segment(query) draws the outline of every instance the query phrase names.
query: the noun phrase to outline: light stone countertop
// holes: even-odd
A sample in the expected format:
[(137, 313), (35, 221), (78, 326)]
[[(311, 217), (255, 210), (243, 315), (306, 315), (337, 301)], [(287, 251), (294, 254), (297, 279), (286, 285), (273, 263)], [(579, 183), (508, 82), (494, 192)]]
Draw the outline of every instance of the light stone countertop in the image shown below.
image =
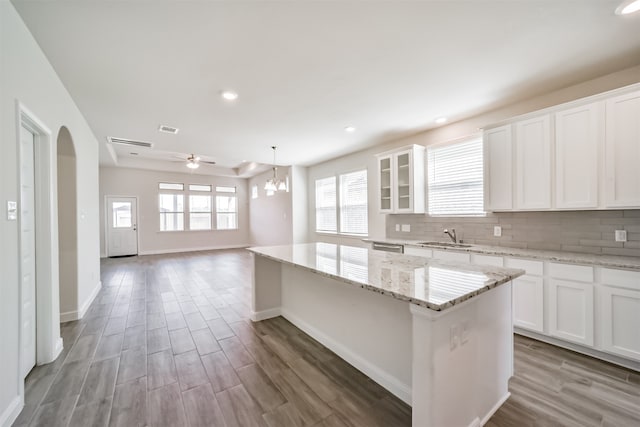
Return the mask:
[(248, 248), (254, 254), (297, 267), (303, 268), (321, 275), (375, 292), (386, 295), (437, 311), (441, 311), (467, 300), (524, 274), (523, 270), (436, 260), (428, 258), (379, 251), (367, 248), (325, 243), (311, 243), (276, 246)]
[(640, 257), (636, 257), (590, 254), (584, 253), (542, 250), (513, 248), (507, 247), (476, 245), (471, 243), (470, 247), (459, 247), (439, 246), (435, 244), (431, 244), (427, 245), (423, 244), (424, 240), (408, 240), (389, 238), (367, 238), (362, 241), (369, 242), (376, 242), (418, 247), (448, 251), (474, 253), (488, 255), (507, 256), (551, 261), (555, 261), (563, 263), (576, 264), (633, 270), (640, 271)]

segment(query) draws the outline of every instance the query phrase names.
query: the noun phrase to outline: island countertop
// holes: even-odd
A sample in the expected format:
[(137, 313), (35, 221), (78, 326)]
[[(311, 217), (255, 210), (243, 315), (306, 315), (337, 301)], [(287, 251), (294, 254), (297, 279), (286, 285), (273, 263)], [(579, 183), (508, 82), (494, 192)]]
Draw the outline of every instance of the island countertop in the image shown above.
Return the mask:
[(437, 260), (415, 256), (378, 251), (368, 248), (326, 243), (309, 243), (263, 247), (254, 247), (247, 249), (257, 255), (297, 267), (375, 292), (386, 295), (437, 311), (441, 311), (481, 294), (524, 274), (523, 270)]

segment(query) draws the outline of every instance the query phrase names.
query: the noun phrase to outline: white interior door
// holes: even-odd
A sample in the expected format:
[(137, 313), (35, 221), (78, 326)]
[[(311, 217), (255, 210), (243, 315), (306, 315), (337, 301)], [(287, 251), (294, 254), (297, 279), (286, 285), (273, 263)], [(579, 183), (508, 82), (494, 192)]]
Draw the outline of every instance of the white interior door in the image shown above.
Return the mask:
[(21, 184), (20, 195), (20, 231), (21, 289), (21, 373), (24, 378), (36, 364), (36, 302), (35, 223), (35, 189), (34, 166), (34, 145), (35, 139), (34, 134), (25, 128), (21, 126), (20, 143), (20, 180)]
[(107, 197), (107, 223), (108, 257), (116, 256), (135, 255), (138, 253), (137, 239), (137, 205), (135, 197)]

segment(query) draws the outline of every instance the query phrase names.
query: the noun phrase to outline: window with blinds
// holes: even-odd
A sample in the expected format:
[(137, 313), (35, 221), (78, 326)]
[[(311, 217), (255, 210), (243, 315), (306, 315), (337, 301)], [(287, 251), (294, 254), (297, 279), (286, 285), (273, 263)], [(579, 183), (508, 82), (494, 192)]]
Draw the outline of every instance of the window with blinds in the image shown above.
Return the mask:
[(325, 232), (337, 232), (337, 218), (336, 211), (337, 207), (336, 194), (336, 177), (330, 177), (322, 179), (316, 180), (315, 184), (316, 208), (316, 231)]
[(474, 139), (443, 146), (430, 148), (427, 149), (428, 163), (428, 209), (430, 215), (465, 216), (481, 216), (485, 214), (483, 203), (483, 148), (482, 139), (474, 138)]
[(367, 196), (367, 171), (364, 170), (340, 175), (340, 233), (365, 235), (368, 233)]

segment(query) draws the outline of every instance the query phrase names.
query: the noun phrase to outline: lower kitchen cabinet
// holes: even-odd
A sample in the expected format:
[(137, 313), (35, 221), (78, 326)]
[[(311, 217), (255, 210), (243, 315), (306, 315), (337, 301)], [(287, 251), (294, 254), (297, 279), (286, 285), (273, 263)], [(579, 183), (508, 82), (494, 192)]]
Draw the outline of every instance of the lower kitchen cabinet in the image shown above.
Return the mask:
[(514, 326), (542, 333), (544, 332), (544, 307), (543, 278), (529, 275), (525, 275), (518, 278), (513, 281), (513, 318)]
[(640, 290), (623, 289), (607, 286), (603, 286), (599, 291), (599, 297), (601, 305), (602, 347), (603, 351), (630, 358), (640, 360)]
[(549, 297), (548, 298), (549, 305), (548, 317), (549, 335), (586, 346), (594, 346), (594, 284), (553, 279), (549, 279), (548, 284)]

